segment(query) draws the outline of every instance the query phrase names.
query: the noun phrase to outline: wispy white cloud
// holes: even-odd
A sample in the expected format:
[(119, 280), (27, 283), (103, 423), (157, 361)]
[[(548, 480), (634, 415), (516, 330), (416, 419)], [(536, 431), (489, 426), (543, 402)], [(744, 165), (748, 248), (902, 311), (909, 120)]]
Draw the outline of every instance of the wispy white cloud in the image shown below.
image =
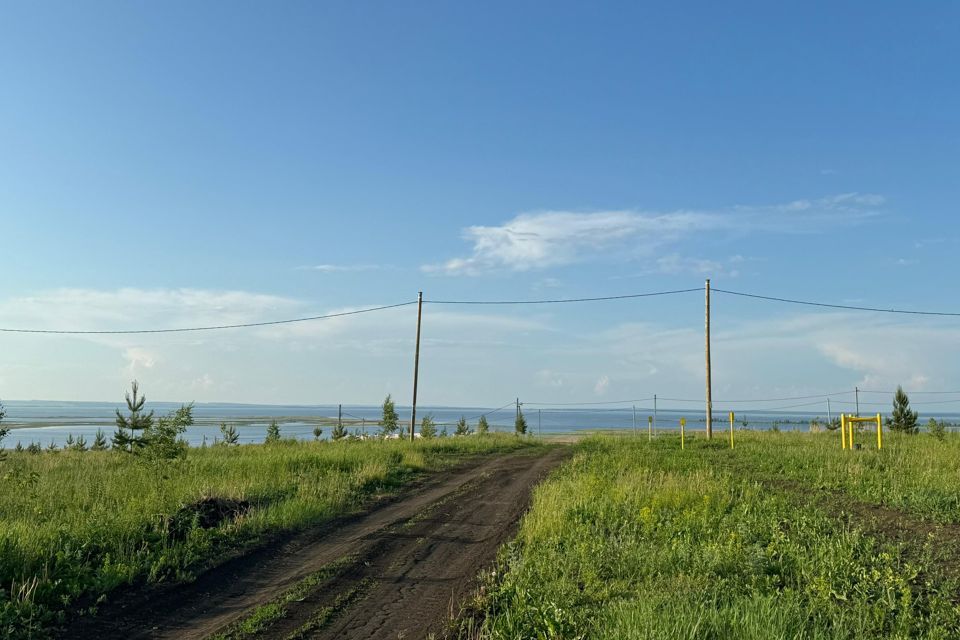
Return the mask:
[(606, 375), (602, 375), (597, 381), (594, 386), (594, 393), (599, 396), (601, 396), (605, 394), (610, 386), (610, 378)]
[(797, 200), (783, 204), (763, 206), (739, 206), (713, 211), (694, 211), (654, 212), (627, 210), (588, 212), (550, 211), (523, 213), (499, 226), (470, 226), (464, 232), (464, 238), (473, 244), (471, 255), (421, 267), (424, 272), (454, 275), (474, 275), (495, 270), (524, 271), (566, 265), (607, 256), (632, 257), (649, 254), (652, 250), (698, 234), (720, 231), (738, 233), (814, 233), (844, 225), (856, 224), (877, 215), (877, 208), (885, 203), (884, 197), (873, 194), (845, 193), (812, 200)]
[(337, 264), (320, 264), (316, 265), (305, 265), (296, 268), (300, 270), (314, 271), (322, 273), (335, 273), (358, 272), (373, 271), (387, 268), (385, 265), (373, 264), (335, 265)]

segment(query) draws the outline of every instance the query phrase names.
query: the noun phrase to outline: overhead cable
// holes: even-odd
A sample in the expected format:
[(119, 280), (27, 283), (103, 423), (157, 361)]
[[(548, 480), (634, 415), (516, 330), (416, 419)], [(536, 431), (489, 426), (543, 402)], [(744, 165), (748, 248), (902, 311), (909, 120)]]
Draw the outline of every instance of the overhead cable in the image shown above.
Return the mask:
[(464, 305), (519, 305), (552, 304), (590, 302), (629, 299), (669, 295), (693, 292), (702, 292), (703, 288), (686, 289), (634, 294), (598, 297), (559, 299), (525, 300), (424, 300), (424, 303), (431, 304)]
[(120, 330), (56, 330), (34, 329), (0, 328), (0, 332), (13, 333), (84, 335), (148, 334), (193, 332), (281, 325), (342, 317), (363, 314), (417, 304), (416, 300), (402, 303), (329, 314), (298, 318), (270, 321), (219, 325), (160, 329)]
[(726, 294), (770, 301), (782, 302), (786, 303), (810, 306), (862, 311), (915, 315), (956, 317), (960, 317), (960, 313), (954, 312), (920, 311), (893, 309), (835, 304), (800, 300), (761, 295), (727, 290), (712, 287), (711, 291)]

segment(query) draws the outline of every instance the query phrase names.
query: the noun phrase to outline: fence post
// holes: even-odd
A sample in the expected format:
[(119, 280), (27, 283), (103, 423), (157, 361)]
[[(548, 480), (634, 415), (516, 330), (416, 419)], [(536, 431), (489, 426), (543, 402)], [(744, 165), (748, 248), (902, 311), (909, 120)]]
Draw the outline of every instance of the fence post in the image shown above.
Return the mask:
[(878, 450), (882, 449), (882, 423), (881, 414), (877, 413), (876, 417), (877, 423), (877, 438)]
[(845, 450), (846, 448), (846, 417), (844, 413), (841, 413), (840, 420), (840, 429), (842, 445), (842, 449)]

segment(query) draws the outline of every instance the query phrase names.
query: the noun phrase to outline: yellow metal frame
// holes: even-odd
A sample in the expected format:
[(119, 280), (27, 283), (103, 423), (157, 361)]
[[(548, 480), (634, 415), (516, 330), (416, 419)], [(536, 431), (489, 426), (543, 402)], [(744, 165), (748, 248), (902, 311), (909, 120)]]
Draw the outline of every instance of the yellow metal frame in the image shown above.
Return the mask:
[(840, 429), (842, 445), (842, 449), (854, 450), (854, 424), (859, 423), (876, 423), (877, 442), (878, 450), (882, 448), (882, 423), (881, 414), (877, 413), (874, 417), (866, 417), (848, 416), (841, 413), (841, 425)]
[(686, 424), (685, 418), (680, 418), (680, 423), (681, 448), (683, 450), (685, 447), (685, 422)]

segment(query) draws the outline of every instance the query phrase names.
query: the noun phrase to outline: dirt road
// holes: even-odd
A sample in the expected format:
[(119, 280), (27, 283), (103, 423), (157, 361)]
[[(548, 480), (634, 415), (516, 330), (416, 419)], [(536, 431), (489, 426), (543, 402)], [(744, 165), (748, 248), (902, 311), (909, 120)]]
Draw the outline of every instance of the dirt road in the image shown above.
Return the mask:
[(528, 506), (532, 487), (567, 455), (566, 447), (551, 447), (476, 460), (454, 470), (439, 473), (394, 500), (358, 515), (332, 523), (231, 561), (202, 575), (195, 583), (106, 607), (98, 617), (68, 629), (64, 637), (127, 638), (204, 638), (233, 629), (262, 605), (277, 604), (256, 617), (263, 622), (257, 632), (242, 637), (276, 638), (412, 639), (442, 632), (462, 601), (471, 594), (477, 574), (494, 560), (498, 547), (514, 535), (518, 520)]

